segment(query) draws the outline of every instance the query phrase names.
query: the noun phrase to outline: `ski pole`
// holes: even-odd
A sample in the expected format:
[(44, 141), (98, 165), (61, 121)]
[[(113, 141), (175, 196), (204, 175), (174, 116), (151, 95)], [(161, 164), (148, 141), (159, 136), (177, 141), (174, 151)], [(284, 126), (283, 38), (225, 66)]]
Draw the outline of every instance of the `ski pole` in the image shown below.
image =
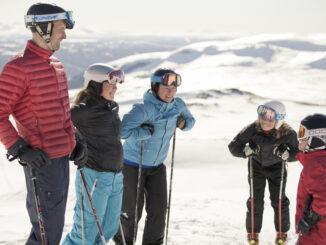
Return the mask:
[(45, 231), (44, 222), (40, 205), (39, 197), (37, 193), (36, 180), (36, 170), (30, 167), (30, 174), (33, 185), (34, 196), (35, 198), (36, 208), (38, 216), (38, 220), (40, 229), (40, 233), (42, 242), (42, 245), (45, 245), (46, 243), (46, 235)]
[(166, 233), (165, 244), (167, 244), (168, 234), (169, 225), (170, 209), (171, 202), (172, 190), (173, 171), (174, 167), (174, 155), (175, 151), (176, 133), (176, 129), (174, 132), (173, 138), (172, 155), (171, 165), (170, 180), (169, 194), (168, 201), (167, 214), (167, 218)]
[(135, 245), (136, 241), (138, 225), (138, 204), (140, 193), (140, 186), (141, 178), (142, 164), (143, 148), (143, 144), (144, 146), (143, 140), (141, 140), (140, 155), (139, 165), (138, 170), (137, 190), (136, 195), (135, 214), (134, 225), (134, 230), (133, 245)]
[(255, 235), (254, 237), (254, 200), (253, 183), (253, 169), (252, 160), (252, 156), (250, 156), (249, 159), (249, 169), (250, 185), (250, 189), (251, 207), (251, 239), (254, 239)]
[(84, 212), (83, 201), (82, 186), (82, 178), (80, 178), (80, 183), (79, 181), (80, 187), (80, 191), (81, 207), (81, 213), (82, 229), (82, 244), (85, 245), (85, 240), (84, 225)]
[(103, 245), (106, 245), (106, 243), (101, 226), (98, 219), (95, 208), (93, 203), (92, 198), (88, 189), (84, 173), (82, 168), (77, 168), (79, 169), (82, 180), (87, 194), (89, 200), (93, 213), (100, 235)]
[(296, 242), (296, 245), (299, 245), (300, 243), (300, 241), (302, 233), (300, 229), (298, 236), (298, 238)]
[[(282, 194), (283, 194), (282, 192), (284, 180), (284, 174), (285, 170), (286, 160), (283, 160), (282, 162), (281, 179), (280, 185), (279, 198), (279, 235), (278, 239), (281, 239), (282, 237), (282, 209), (281, 211), (282, 207)], [(280, 243), (279, 240), (278, 243)]]
[(123, 228), (121, 222), (121, 221), (120, 219), (119, 225), (122, 238), (123, 245), (126, 245), (125, 236), (124, 235)]

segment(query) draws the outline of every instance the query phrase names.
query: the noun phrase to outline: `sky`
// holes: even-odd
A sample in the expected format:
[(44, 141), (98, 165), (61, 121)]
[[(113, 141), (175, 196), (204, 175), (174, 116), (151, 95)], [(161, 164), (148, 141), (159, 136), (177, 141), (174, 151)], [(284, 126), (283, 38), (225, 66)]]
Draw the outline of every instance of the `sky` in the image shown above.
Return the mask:
[[(70, 0), (48, 0), (42, 2), (54, 3), (68, 10), (73, 10), (76, 23), (75, 29), (99, 32), (105, 34), (151, 34), (155, 33), (178, 34), (204, 33), (215, 34), (238, 34), (279, 33), (290, 32), (303, 33), (322, 32), (326, 31), (325, 18), (326, 0), (199, 0), (94, 0), (90, 1)], [(1, 25), (16, 23), (24, 26), (23, 17), (30, 5), (38, 1), (29, 0), (1, 0), (0, 21)]]

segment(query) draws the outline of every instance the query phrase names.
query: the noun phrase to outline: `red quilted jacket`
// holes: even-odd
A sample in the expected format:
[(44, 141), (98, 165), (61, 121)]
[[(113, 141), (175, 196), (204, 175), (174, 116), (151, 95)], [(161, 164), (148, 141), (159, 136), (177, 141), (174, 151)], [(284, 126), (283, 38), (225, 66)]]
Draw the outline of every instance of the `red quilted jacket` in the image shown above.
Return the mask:
[(298, 187), (297, 198), (297, 203), (295, 219), (296, 226), (301, 218), (302, 218), (306, 200), (307, 194), (311, 194), (313, 196), (313, 200), (311, 204), (311, 209), (323, 217), (317, 224), (319, 231), (314, 226), (311, 230), (309, 235), (303, 234), (300, 240), (300, 244), (309, 245), (326, 245), (326, 150), (322, 151), (317, 151), (310, 153), (298, 153), (297, 157), (304, 167), (301, 173)]
[[(4, 67), (0, 75), (0, 140), (7, 149), (15, 143), (19, 137), (23, 138), (30, 146), (41, 149), (46, 152), (51, 159), (61, 157), (70, 154), (75, 146), (75, 141), (73, 129), (73, 125), (70, 118), (70, 108), (66, 74), (64, 68), (59, 60), (52, 56), (53, 52), (41, 48), (29, 40), (24, 51), (12, 58)], [(9, 115), (12, 115), (16, 123), (16, 129), (9, 119)]]

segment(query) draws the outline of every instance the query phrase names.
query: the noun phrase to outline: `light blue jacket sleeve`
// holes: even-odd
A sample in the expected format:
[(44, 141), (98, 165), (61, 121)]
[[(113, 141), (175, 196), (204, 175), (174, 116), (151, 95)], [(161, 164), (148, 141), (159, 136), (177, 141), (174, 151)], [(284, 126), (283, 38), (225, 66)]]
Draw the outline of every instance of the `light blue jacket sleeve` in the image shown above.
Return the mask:
[(121, 131), (121, 138), (123, 139), (144, 140), (145, 140), (151, 137), (150, 131), (149, 131), (148, 127), (140, 127), (140, 125), (147, 121), (147, 113), (145, 112), (144, 105), (142, 104), (135, 104), (130, 112), (129, 112), (123, 116)]
[(184, 128), (181, 130), (186, 131), (187, 131), (193, 128), (194, 125), (196, 121), (192, 114), (191, 113), (188, 109), (185, 103), (182, 99), (178, 98), (178, 103), (180, 103), (182, 109), (181, 110), (181, 115), (185, 118), (186, 122), (186, 124)]

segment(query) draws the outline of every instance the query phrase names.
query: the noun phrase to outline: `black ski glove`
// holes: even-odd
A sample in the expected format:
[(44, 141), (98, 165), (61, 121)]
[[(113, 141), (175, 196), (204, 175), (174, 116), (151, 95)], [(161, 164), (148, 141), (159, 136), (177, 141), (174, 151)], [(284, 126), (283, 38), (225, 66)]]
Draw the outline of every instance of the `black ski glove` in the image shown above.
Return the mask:
[(185, 118), (181, 115), (179, 115), (177, 119), (176, 126), (181, 129), (184, 129), (186, 126), (186, 122)]
[(303, 218), (299, 220), (298, 225), (298, 230), (305, 234), (309, 234), (312, 227), (315, 226), (318, 231), (318, 229), (317, 222), (322, 219), (322, 216), (321, 216), (312, 210), (311, 209), (307, 211), (304, 211), (303, 214)]
[(75, 133), (76, 145), (74, 149), (70, 155), (69, 160), (74, 161), (74, 164), (79, 167), (77, 168), (82, 168), (87, 163), (88, 157), (88, 151), (86, 142), (82, 138), (78, 133)]
[(147, 128), (152, 136), (154, 132), (155, 132), (154, 127), (149, 121), (147, 121), (145, 122), (144, 123), (140, 125), (140, 127)]
[[(39, 149), (30, 147), (22, 138), (19, 138), (8, 150), (7, 157), (9, 161), (12, 161), (18, 158), (20, 163), (23, 165), (25, 164), (29, 165), (32, 169), (39, 169), (46, 165), (50, 165), (51, 161), (45, 152)], [(9, 157), (12, 156), (11, 158)]]
[(288, 160), (288, 159), (290, 155), (289, 154), (289, 148), (286, 144), (282, 144), (274, 148), (273, 153), (275, 155), (285, 161)]

